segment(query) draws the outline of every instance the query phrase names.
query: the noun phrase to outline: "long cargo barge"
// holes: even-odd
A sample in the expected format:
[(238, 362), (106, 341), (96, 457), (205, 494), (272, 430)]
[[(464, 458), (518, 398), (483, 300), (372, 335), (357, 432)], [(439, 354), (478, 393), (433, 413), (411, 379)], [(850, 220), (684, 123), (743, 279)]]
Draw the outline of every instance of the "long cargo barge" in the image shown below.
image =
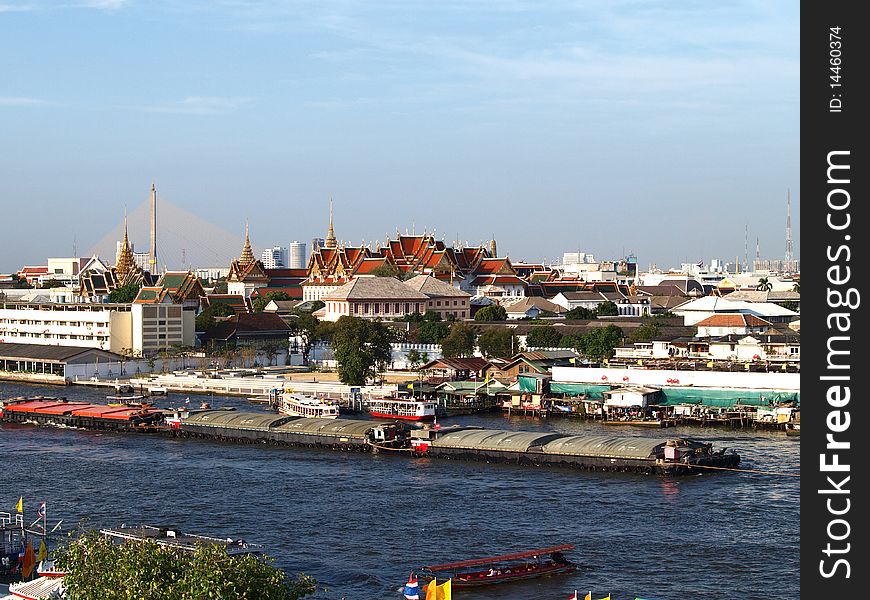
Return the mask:
[(0, 421), (12, 423), (61, 426), (95, 430), (124, 431), (156, 431), (162, 426), (164, 419), (163, 411), (149, 406), (113, 406), (80, 402), (71, 402), (64, 399), (31, 399), (4, 403), (0, 408)]
[(282, 415), (224, 410), (203, 410), (194, 412), (172, 423), (165, 423), (163, 411), (150, 407), (122, 407), (50, 400), (24, 400), (5, 404), (0, 409), (0, 422), (63, 426), (124, 432), (142, 431), (163, 433), (172, 436), (238, 443), (298, 446), (347, 451), (377, 452), (381, 450), (402, 450), (406, 455), (441, 459), (512, 463), (522, 465), (569, 467), (588, 470), (670, 474), (682, 474), (702, 471), (703, 467), (732, 468), (739, 466), (740, 456), (734, 451), (714, 450), (711, 443), (681, 438), (667, 439), (572, 435), (553, 433), (493, 430), (474, 427), (415, 430), (403, 422), (387, 423), (365, 420), (301, 418)]

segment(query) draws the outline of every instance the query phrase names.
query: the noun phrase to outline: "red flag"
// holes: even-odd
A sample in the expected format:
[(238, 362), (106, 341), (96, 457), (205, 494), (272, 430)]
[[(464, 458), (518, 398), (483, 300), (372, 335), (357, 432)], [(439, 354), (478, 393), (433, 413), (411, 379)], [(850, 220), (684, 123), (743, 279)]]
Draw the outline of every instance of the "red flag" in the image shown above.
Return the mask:
[(31, 540), (29, 538), (25, 549), (25, 553), (22, 565), (22, 575), (24, 579), (29, 578), (35, 565), (35, 555)]

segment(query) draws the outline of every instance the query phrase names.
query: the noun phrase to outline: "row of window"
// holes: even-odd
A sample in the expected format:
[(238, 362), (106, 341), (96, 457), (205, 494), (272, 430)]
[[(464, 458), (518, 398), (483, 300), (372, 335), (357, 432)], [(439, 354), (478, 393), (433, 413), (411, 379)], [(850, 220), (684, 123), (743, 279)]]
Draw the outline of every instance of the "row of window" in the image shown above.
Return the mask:
[(0, 324), (39, 325), (43, 325), (48, 326), (52, 325), (57, 326), (76, 326), (99, 327), (109, 327), (109, 322), (77, 321), (36, 320), (34, 319), (0, 319)]
[(10, 337), (28, 338), (51, 339), (60, 339), (83, 340), (95, 341), (99, 338), (108, 337), (108, 334), (96, 335), (77, 335), (55, 334), (49, 334), (25, 332), (13, 332), (4, 333)]

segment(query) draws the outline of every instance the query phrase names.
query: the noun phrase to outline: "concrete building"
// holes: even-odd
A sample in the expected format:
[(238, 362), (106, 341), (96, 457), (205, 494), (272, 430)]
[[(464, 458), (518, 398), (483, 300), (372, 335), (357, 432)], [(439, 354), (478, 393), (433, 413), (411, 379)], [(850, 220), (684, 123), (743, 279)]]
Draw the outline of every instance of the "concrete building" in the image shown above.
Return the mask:
[(287, 267), (287, 250), (279, 245), (274, 247), (265, 249), (261, 255), (261, 261), (265, 269), (270, 269), (283, 268)]
[[(0, 343), (13, 343), (49, 346), (70, 346), (99, 349), (121, 354), (146, 355), (175, 344), (192, 346), (194, 342), (194, 311), (183, 311), (180, 305), (155, 307), (143, 310), (142, 304), (121, 304), (71, 303), (66, 304), (7, 302), (0, 305)], [(143, 288), (139, 296), (148, 296), (142, 291), (155, 288)], [(163, 290), (164, 295), (171, 304), (171, 297)]]
[(351, 282), (339, 287), (322, 298), (325, 306), (313, 314), (327, 321), (336, 321), (342, 316), (352, 316), (371, 319), (392, 319), (404, 317), (414, 313), (424, 313), (429, 296), (391, 277), (358, 277)]
[(287, 267), (294, 269), (303, 269), (307, 267), (307, 262), (306, 247), (305, 243), (299, 242), (295, 240), (289, 244), (288, 249), (289, 258)]
[(425, 310), (437, 312), (444, 321), (449, 317), (464, 319), (470, 317), (470, 294), (463, 291), (430, 275), (419, 275), (403, 282), (408, 286), (415, 290), (424, 294), (428, 297)]

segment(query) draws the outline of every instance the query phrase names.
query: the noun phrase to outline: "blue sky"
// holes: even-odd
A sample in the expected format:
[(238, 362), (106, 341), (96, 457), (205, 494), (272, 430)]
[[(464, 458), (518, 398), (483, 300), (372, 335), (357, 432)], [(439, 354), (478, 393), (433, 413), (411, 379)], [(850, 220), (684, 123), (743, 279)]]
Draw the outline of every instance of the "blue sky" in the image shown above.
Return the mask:
[(334, 197), (338, 238), (358, 243), (415, 227), (474, 244), (495, 234), (501, 252), (516, 260), (552, 259), (578, 249), (606, 258), (634, 252), (643, 268), (744, 255), (744, 231), (748, 222), (750, 259), (759, 236), (762, 256), (780, 258), (784, 255), (786, 191), (791, 189), (795, 251), (799, 257), (799, 6), (797, 2), (586, 1), (331, 1), (0, 0), (0, 196), (6, 223), (0, 243), (0, 273), (72, 253), (73, 238), (83, 253), (123, 218), (123, 210), (145, 200), (152, 179), (166, 200), (238, 234), (248, 218), (255, 247), (325, 235), (329, 196)]

